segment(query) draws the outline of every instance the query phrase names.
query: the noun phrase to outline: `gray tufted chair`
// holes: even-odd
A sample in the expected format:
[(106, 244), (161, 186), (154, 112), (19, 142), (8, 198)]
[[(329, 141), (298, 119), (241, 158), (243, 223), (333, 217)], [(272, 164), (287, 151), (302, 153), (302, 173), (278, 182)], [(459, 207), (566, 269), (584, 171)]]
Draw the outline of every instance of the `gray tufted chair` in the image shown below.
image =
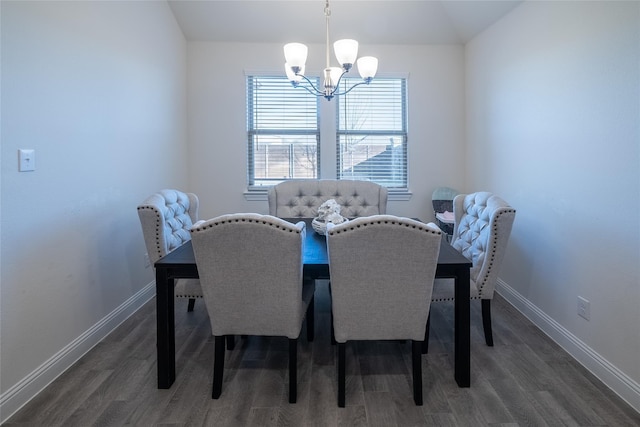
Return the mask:
[(388, 192), (386, 187), (369, 181), (347, 180), (290, 180), (278, 184), (270, 188), (268, 192), (269, 214), (282, 218), (311, 218), (316, 217), (318, 207), (327, 200), (334, 199), (342, 206), (341, 215), (350, 218), (382, 214), (386, 213)]
[[(199, 199), (194, 193), (186, 193), (172, 189), (163, 189), (144, 200), (137, 208), (139, 217), (148, 254), (153, 263), (191, 239), (189, 229), (198, 219)], [(198, 279), (177, 279), (175, 286), (175, 296), (189, 299), (188, 311), (193, 311), (196, 298), (202, 298), (202, 290)]]
[[(501, 198), (489, 192), (478, 192), (470, 194), (460, 194), (455, 197), (453, 206), (455, 222), (451, 245), (473, 263), (470, 273), (470, 291), (471, 299), (481, 300), (483, 324), (486, 344), (493, 347), (490, 304), (493, 297), (501, 264), (504, 257), (515, 217), (516, 210)], [(454, 289), (450, 279), (435, 279), (432, 302), (454, 301)], [(427, 349), (429, 324), (427, 326), (427, 338), (425, 342), (425, 352)]]
[(345, 407), (345, 342), (352, 340), (412, 340), (412, 360), (414, 401), (416, 405), (422, 405), (421, 355), (442, 234), (435, 225), (426, 224), (410, 219), (387, 215), (378, 215), (357, 219), (335, 226), (328, 224), (327, 243), (331, 282), (331, 295), (334, 332), (338, 347), (338, 406)]
[(289, 403), (295, 403), (297, 394), (297, 341), (306, 315), (308, 340), (313, 342), (313, 310), (314, 285), (312, 281), (303, 281), (303, 254), (306, 230), (304, 221), (294, 224), (272, 216), (247, 213), (225, 215), (196, 223), (191, 230), (194, 253), (201, 281), (205, 304), (209, 315), (215, 348), (212, 398), (216, 399), (221, 395), (223, 379), (225, 350), (223, 337), (237, 335), (286, 336), (289, 340)]

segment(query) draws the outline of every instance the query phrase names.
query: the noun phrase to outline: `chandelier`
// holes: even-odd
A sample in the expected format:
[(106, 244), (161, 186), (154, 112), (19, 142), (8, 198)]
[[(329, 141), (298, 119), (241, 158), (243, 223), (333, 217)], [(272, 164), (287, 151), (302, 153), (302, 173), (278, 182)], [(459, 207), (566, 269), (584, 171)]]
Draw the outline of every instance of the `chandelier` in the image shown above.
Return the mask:
[[(346, 94), (356, 87), (371, 82), (376, 73), (378, 65), (378, 59), (371, 56), (362, 57), (357, 60), (357, 67), (363, 81), (355, 84), (342, 92), (338, 92), (340, 82), (345, 73), (349, 72), (357, 58), (358, 44), (357, 40), (347, 39), (338, 40), (334, 44), (335, 54), (341, 67), (330, 67), (330, 58), (329, 20), (331, 13), (328, 0), (326, 0), (324, 11), (326, 23), (326, 67), (324, 71), (324, 77), (322, 90), (316, 87), (311, 80), (304, 75), (307, 55), (307, 46), (301, 43), (289, 43), (284, 46), (285, 64), (285, 70), (288, 78), (294, 87), (302, 87), (315, 96), (322, 96), (329, 100), (336, 96)], [(301, 84), (303, 79), (308, 84)]]

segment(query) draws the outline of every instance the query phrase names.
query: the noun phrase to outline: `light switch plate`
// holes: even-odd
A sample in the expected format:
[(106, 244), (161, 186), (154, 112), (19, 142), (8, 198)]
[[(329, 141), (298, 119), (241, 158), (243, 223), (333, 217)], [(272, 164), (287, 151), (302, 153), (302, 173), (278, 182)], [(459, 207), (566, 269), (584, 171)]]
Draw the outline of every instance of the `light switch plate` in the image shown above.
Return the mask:
[(35, 150), (31, 149), (19, 149), (19, 172), (34, 171), (35, 169)]

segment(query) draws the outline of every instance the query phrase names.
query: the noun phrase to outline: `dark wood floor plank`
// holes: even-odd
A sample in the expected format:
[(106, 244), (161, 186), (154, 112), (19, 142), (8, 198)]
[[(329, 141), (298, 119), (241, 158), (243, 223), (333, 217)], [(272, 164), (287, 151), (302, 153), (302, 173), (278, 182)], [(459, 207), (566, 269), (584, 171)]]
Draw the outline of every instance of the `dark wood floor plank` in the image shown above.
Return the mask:
[[(149, 366), (146, 361), (134, 359), (124, 359), (117, 370), (114, 370), (110, 376), (108, 381), (105, 381), (96, 388), (69, 417), (64, 421), (63, 425), (75, 425), (84, 426), (91, 425), (96, 422), (98, 418), (114, 400), (118, 400), (120, 393), (123, 388), (128, 389), (139, 388), (141, 383), (143, 383), (150, 373)], [(135, 375), (145, 371), (148, 375)]]
[(393, 401), (391, 393), (384, 391), (365, 391), (364, 395), (365, 399), (368, 423), (372, 427), (388, 427), (397, 426), (395, 405)]
[[(135, 426), (152, 425), (156, 424), (160, 418), (162, 411), (169, 403), (174, 393), (174, 389), (165, 390), (161, 389), (157, 389), (157, 380), (155, 375), (148, 375), (144, 382), (140, 387), (139, 391), (129, 402), (130, 411), (125, 420), (124, 424)], [(153, 362), (151, 370), (156, 371), (156, 364)]]
[(416, 406), (413, 399), (413, 385), (411, 373), (407, 370), (406, 374), (397, 374), (387, 376), (387, 380), (390, 398), (392, 402), (394, 413), (395, 424), (399, 426), (411, 426), (422, 425), (425, 421), (423, 410), (423, 406)]
[(465, 426), (480, 426), (489, 425), (487, 421), (483, 418), (482, 413), (475, 405), (472, 397), (473, 391), (469, 389), (460, 389), (447, 395), (452, 411), (453, 415), (456, 421), (456, 425)]
[(36, 413), (31, 413), (24, 411), (18, 412), (14, 418), (19, 421), (30, 421), (34, 424), (62, 425), (68, 416), (79, 408), (88, 395), (92, 394), (99, 387), (109, 380), (114, 371), (110, 370), (96, 371), (98, 370), (70, 369), (28, 404), (40, 409)]
[(617, 406), (610, 398), (608, 393), (604, 393), (605, 389), (599, 381), (595, 380), (595, 377), (574, 361), (564, 362), (550, 363), (551, 369), (564, 384), (566, 389), (575, 390), (580, 390), (579, 396), (572, 397), (570, 406), (572, 407), (580, 405), (579, 412), (583, 414), (591, 414), (588, 423), (592, 424), (619, 425), (632, 425), (636, 426), (640, 425), (640, 414), (636, 414), (629, 417), (622, 411), (616, 410)]
[(335, 366), (320, 365), (314, 367), (312, 370), (306, 425), (315, 427), (334, 426), (338, 424), (337, 389), (337, 376)]
[(433, 362), (439, 359), (447, 358), (447, 355), (436, 355), (430, 354), (423, 358), (422, 370), (423, 374), (423, 413), (428, 414), (451, 414), (452, 412), (447, 396), (442, 386), (442, 373), (438, 367), (443, 365)]
[(349, 343), (358, 345), (356, 353), (359, 361), (351, 360), (347, 360), (348, 364), (352, 365), (359, 362), (360, 371), (364, 392), (381, 392), (388, 391), (387, 383), (383, 373), (384, 372), (385, 360), (384, 354), (381, 354), (381, 343), (377, 341), (361, 341)]
[(496, 392), (509, 412), (514, 421), (520, 425), (530, 425), (545, 426), (550, 424), (536, 411), (535, 406), (531, 403), (532, 397), (516, 382), (509, 379), (493, 379), (488, 381)]
[(253, 407), (250, 411), (248, 419), (247, 425), (259, 427), (276, 427), (277, 425), (279, 416), (278, 415), (279, 410), (278, 407)]
[(338, 427), (365, 427), (369, 426), (367, 419), (366, 410), (365, 405), (357, 405), (355, 406), (346, 406), (338, 411)]
[(541, 391), (532, 394), (534, 398), (531, 403), (544, 420), (550, 425), (561, 425), (569, 427), (579, 426), (578, 422), (572, 418), (568, 411), (559, 403), (549, 391)]
[(265, 362), (260, 372), (256, 372), (254, 383), (255, 397), (253, 403), (253, 407), (276, 407), (280, 405), (285, 397), (288, 402), (288, 385), (289, 381), (288, 368), (288, 347), (285, 349), (276, 345), (275, 341), (287, 341), (286, 338), (280, 337), (270, 339), (269, 351), (265, 357)]
[(286, 378), (286, 384), (283, 384), (287, 391), (282, 394), (279, 404), (278, 421), (276, 425), (286, 427), (291, 426), (291, 427), (304, 425), (307, 414), (310, 396), (312, 361), (312, 343), (308, 343), (306, 339), (306, 334), (302, 333), (298, 341), (297, 386), (297, 403), (293, 405), (288, 403), (288, 375)]
[(493, 388), (491, 384), (485, 379), (481, 379), (474, 382), (474, 389), (471, 395), (474, 405), (480, 412), (484, 420), (491, 424), (501, 424), (514, 422), (514, 419), (505, 406), (503, 401)]
[(211, 373), (212, 361), (202, 358), (197, 354), (192, 354), (193, 357), (186, 362), (180, 378), (174, 384), (172, 388), (173, 392), (170, 399), (165, 406), (158, 410), (158, 419), (164, 422), (172, 422), (176, 423), (183, 422), (187, 419), (193, 420), (195, 416), (200, 417), (204, 417), (206, 413), (201, 409), (213, 404), (210, 393), (212, 381)]
[(113, 400), (98, 417), (94, 423), (92, 423), (92, 426), (97, 427), (117, 426), (121, 420), (125, 417), (128, 410), (127, 402), (120, 400)]
[(425, 426), (453, 427), (457, 426), (455, 418), (452, 413), (448, 413), (440, 414), (437, 413), (433, 414), (429, 414), (425, 415)]
[(150, 301), (5, 423), (2, 427), (35, 426), (222, 426), (396, 426), (520, 426), (529, 425), (572, 426), (581, 425), (640, 426), (640, 415), (598, 380), (499, 296), (492, 303), (495, 347), (487, 347), (484, 342), (479, 304), (471, 304), (471, 388), (459, 389), (453, 377), (453, 304), (443, 303), (432, 306), (429, 353), (422, 357), (424, 406), (418, 407), (413, 404), (411, 369), (411, 347), (408, 341), (386, 342), (352, 342), (347, 345), (347, 408), (337, 408), (336, 349), (330, 343), (330, 300), (327, 281), (318, 281), (316, 293), (316, 335), (313, 343), (307, 342), (304, 331), (298, 341), (298, 403), (288, 404), (288, 342), (282, 337), (236, 337), (236, 349), (226, 352), (223, 388), (220, 399), (211, 399), (214, 346), (209, 319), (202, 301), (197, 301), (194, 313), (186, 311), (186, 300), (176, 299), (176, 381), (169, 390), (157, 390), (155, 335), (155, 301)]
[(495, 350), (496, 359), (511, 373), (511, 377), (524, 389), (533, 392), (543, 390), (549, 390), (554, 389), (557, 385), (557, 380), (548, 367), (535, 353), (528, 345), (525, 344), (503, 345)]
[[(356, 342), (352, 342), (346, 344), (345, 359), (346, 364), (345, 371), (345, 405), (355, 406), (364, 405), (364, 386), (363, 377), (361, 370), (362, 359), (359, 355), (357, 343)], [(336, 372), (336, 379), (337, 377), (337, 370)]]

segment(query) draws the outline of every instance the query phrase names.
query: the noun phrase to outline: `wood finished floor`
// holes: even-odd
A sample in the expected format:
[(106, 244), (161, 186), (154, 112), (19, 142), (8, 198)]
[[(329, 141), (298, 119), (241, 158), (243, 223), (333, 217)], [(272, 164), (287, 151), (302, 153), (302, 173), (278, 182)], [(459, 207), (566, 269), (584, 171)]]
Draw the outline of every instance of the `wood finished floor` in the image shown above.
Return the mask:
[(459, 389), (453, 379), (452, 340), (453, 305), (447, 302), (432, 306), (432, 325), (429, 354), (423, 356), (423, 381), (424, 407), (415, 407), (412, 398), (410, 361), (411, 347), (407, 342), (360, 342), (347, 345), (347, 408), (338, 408), (335, 353), (329, 338), (330, 306), (326, 284), (320, 283), (316, 291), (316, 339), (309, 344), (303, 331), (298, 350), (298, 403), (289, 405), (287, 395), (287, 341), (283, 338), (250, 337), (237, 343), (235, 351), (227, 352), (222, 397), (218, 400), (211, 400), (213, 345), (208, 318), (203, 302), (198, 301), (194, 312), (186, 313), (186, 299), (176, 302), (176, 381), (170, 390), (157, 390), (156, 385), (155, 323), (155, 300), (147, 304), (4, 424), (9, 426), (370, 426), (640, 426), (640, 415), (609, 390), (500, 297), (493, 301), (494, 348), (487, 347), (483, 341), (479, 304), (472, 302), (471, 361), (471, 388)]

